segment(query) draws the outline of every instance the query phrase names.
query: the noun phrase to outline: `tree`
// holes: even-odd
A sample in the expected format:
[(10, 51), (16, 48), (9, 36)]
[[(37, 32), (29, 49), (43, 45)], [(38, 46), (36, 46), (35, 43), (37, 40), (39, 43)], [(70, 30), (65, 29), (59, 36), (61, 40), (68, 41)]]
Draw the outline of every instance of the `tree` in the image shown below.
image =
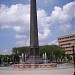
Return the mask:
[[(42, 56), (46, 51), (47, 57), (50, 61), (56, 60), (57, 62), (60, 58), (61, 60), (62, 62), (62, 60), (65, 56), (65, 53), (62, 49), (62, 48), (56, 45), (43, 45), (45, 46), (41, 46), (39, 47), (40, 53), (41, 58)], [(21, 56), (23, 52), (24, 54), (25, 52), (28, 56), (29, 54), (29, 47), (25, 46), (27, 47), (17, 47), (16, 49), (16, 47), (12, 49), (13, 54), (16, 55)]]
[(43, 53), (45, 53), (46, 51), (48, 59), (51, 61), (53, 61), (55, 58), (56, 61), (60, 59), (61, 59), (62, 62), (62, 60), (65, 56), (65, 53), (62, 49), (62, 48), (56, 45), (47, 45), (43, 46), (40, 46), (40, 53), (42, 57)]
[(2, 59), (3, 55), (0, 55), (0, 66), (2, 62)]
[(19, 56), (23, 55), (21, 54), (24, 53), (28, 54), (29, 52), (29, 47), (25, 46), (26, 47), (19, 47), (15, 48), (17, 47), (13, 48), (12, 49), (12, 53), (15, 54), (19, 55)]
[(65, 54), (65, 56), (68, 60), (69, 61), (72, 59), (70, 55), (69, 54)]

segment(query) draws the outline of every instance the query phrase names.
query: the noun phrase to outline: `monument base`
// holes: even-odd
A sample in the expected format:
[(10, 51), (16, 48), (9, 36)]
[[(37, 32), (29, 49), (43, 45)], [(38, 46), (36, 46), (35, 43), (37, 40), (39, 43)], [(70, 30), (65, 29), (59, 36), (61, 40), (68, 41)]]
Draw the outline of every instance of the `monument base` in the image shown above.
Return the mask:
[(12, 66), (16, 69), (22, 69), (35, 68), (49, 68), (56, 67), (58, 65), (55, 63), (52, 63), (48, 64), (15, 64)]
[(42, 64), (43, 62), (43, 60), (39, 57), (41, 56), (29, 56), (28, 60), (24, 63), (29, 64)]

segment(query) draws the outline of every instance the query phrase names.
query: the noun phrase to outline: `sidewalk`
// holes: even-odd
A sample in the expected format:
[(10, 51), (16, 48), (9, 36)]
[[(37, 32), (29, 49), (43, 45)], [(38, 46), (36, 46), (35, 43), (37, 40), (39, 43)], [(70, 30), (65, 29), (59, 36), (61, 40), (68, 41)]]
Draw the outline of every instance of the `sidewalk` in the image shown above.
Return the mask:
[(72, 68), (69, 68), (65, 69), (33, 69), (19, 70), (0, 70), (0, 75), (73, 75), (74, 69)]

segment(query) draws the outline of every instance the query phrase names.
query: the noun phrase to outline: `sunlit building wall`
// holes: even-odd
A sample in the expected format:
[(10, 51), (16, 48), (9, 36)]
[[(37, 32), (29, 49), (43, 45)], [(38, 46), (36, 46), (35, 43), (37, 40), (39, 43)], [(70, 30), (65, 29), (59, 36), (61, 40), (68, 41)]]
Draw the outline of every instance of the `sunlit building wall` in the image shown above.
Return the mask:
[(73, 47), (72, 46), (75, 41), (75, 34), (71, 34), (69, 35), (58, 37), (58, 40), (59, 46), (63, 48), (64, 51), (65, 49), (66, 54), (73, 54)]

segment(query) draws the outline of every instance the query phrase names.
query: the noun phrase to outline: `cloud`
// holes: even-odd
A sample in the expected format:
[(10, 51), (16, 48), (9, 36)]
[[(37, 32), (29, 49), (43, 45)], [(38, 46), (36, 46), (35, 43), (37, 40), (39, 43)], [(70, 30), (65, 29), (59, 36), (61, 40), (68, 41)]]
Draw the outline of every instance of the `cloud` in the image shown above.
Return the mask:
[(29, 46), (30, 44), (29, 40), (25, 41), (18, 41), (16, 44), (19, 46)]
[[(30, 26), (29, 27), (30, 23), (30, 6), (29, 5), (17, 4), (15, 5), (10, 6), (12, 7), (8, 7), (4, 5), (1, 5), (0, 14), (0, 22), (1, 28), (11, 28), (9, 27), (13, 28), (14, 31), (15, 29), (16, 33), (17, 31), (16, 38), (20, 38), (25, 37), (23, 38), (29, 37), (29, 33), (30, 29), (29, 30)], [(45, 11), (42, 9), (40, 11), (40, 8), (37, 12), (38, 16), (38, 20), (39, 32), (39, 39), (42, 40), (46, 38), (47, 38), (50, 33), (49, 24), (48, 22), (50, 21), (46, 19), (48, 19), (48, 17)], [(45, 37), (41, 38), (41, 36), (42, 35)]]
[(0, 54), (11, 54), (11, 51), (6, 49), (5, 50), (1, 50)]
[(58, 45), (58, 40), (54, 40), (50, 42), (49, 41), (49, 45), (53, 44)]
[(47, 4), (49, 2), (54, 1), (52, 0), (40, 0), (43, 2)]
[(2, 52), (7, 52), (9, 50), (5, 50)]
[[(38, 20), (39, 30), (39, 34), (38, 32), (39, 36), (39, 40), (43, 40), (46, 39), (50, 34), (51, 36), (51, 29), (49, 28), (50, 26), (50, 19), (49, 21), (50, 17), (51, 16), (48, 16), (46, 12), (42, 9), (39, 9), (38, 12), (37, 16), (38, 14)], [(42, 36), (43, 36), (43, 37), (42, 38)]]
[[(62, 7), (64, 8), (62, 8), (55, 6), (54, 9), (51, 14), (51, 19), (49, 19), (53, 21), (51, 22), (57, 26), (58, 25), (59, 25), (59, 29), (61, 29), (61, 31), (64, 26), (65, 28), (65, 29), (69, 31), (69, 29), (73, 28), (71, 27), (71, 25), (72, 27), (71, 22), (75, 16), (75, 12), (74, 14), (75, 10), (75, 7), (74, 9), (75, 5), (75, 2), (69, 2), (71, 3), (67, 3), (67, 4)], [(64, 29), (62, 30), (64, 31)]]
[(60, 26), (60, 30), (64, 31), (65, 32), (69, 32), (72, 28), (71, 24), (65, 24)]
[(0, 16), (0, 22), (1, 28), (10, 28), (10, 27), (14, 29), (12, 30), (14, 30), (18, 33), (15, 35), (20, 37), (19, 38), (23, 36), (24, 38), (24, 35), (28, 34), (23, 32), (25, 32), (29, 31), (29, 17), (30, 19), (29, 12), (30, 12), (29, 8), (30, 6), (29, 5), (17, 4), (15, 5), (10, 6), (12, 7), (8, 7), (4, 5), (1, 5)]
[[(72, 26), (71, 22), (75, 16), (74, 9), (75, 11), (75, 2), (71, 2), (69, 3), (68, 3), (61, 8), (62, 7), (55, 6), (53, 11), (51, 12), (53, 13), (49, 13), (52, 15), (48, 15), (48, 14), (44, 9), (40, 9), (40, 7), (37, 11), (38, 19), (38, 25), (39, 33), (38, 31), (39, 36), (39, 40), (43, 43), (43, 39), (44, 40), (51, 36), (52, 32), (51, 28), (53, 25), (55, 25), (53, 26), (58, 28), (58, 32), (59, 31), (63, 32), (61, 31), (67, 32), (71, 30), (72, 30)], [(17, 33), (15, 37), (18, 38), (25, 38), (29, 39), (30, 23), (30, 6), (28, 3), (27, 5), (21, 4), (15, 4), (17, 5), (13, 5), (10, 7), (3, 5), (1, 5), (0, 10), (0, 28), (4, 29), (5, 28), (11, 28)], [(27, 41), (24, 43), (23, 41), (19, 41), (17, 44), (23, 43), (21, 44), (24, 45), (22, 44), (27, 45), (27, 43), (30, 43)], [(46, 2), (49, 0), (45, 0)], [(53, 40), (52, 42), (54, 42)]]

